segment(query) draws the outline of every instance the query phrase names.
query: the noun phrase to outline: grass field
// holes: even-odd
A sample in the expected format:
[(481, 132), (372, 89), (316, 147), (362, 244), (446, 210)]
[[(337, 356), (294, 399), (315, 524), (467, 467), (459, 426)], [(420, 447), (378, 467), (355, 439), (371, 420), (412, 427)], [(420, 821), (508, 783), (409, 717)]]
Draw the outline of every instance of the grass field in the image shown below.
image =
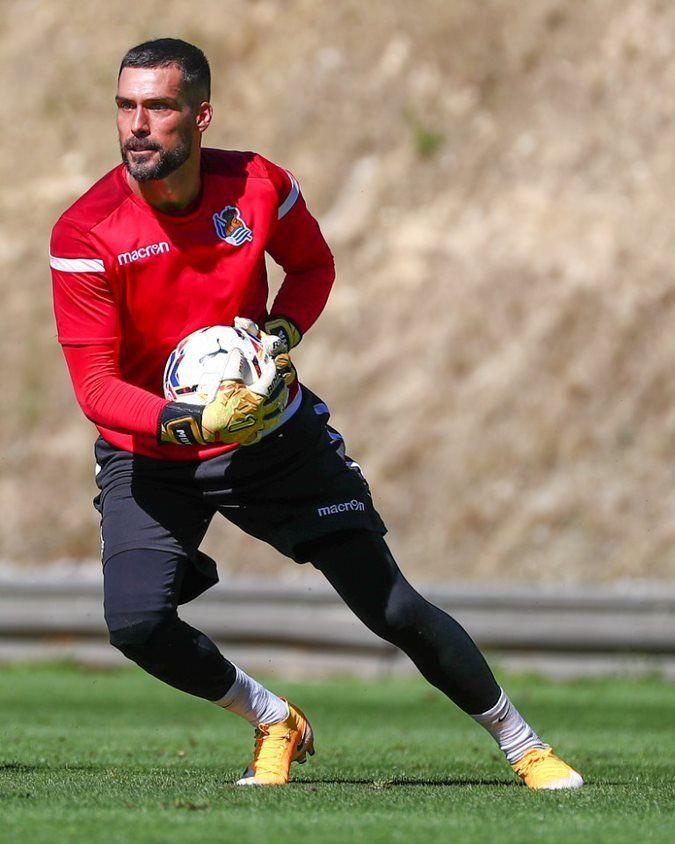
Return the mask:
[(68, 666), (0, 668), (0, 840), (11, 842), (275, 842), (539, 841), (592, 842), (675, 842), (675, 686), (656, 680), (612, 680), (558, 684), (531, 678), (513, 678), (507, 683), (512, 695), (543, 735), (586, 775), (588, 786), (577, 793), (533, 793), (518, 784), (486, 735), (421, 681), (367, 683), (350, 680), (272, 686), (298, 702), (311, 716), (317, 735), (317, 756), (297, 772), (296, 784), (284, 789), (241, 789), (230, 785), (243, 768), (253, 743), (251, 729), (236, 717), (167, 688), (135, 669), (94, 673)]

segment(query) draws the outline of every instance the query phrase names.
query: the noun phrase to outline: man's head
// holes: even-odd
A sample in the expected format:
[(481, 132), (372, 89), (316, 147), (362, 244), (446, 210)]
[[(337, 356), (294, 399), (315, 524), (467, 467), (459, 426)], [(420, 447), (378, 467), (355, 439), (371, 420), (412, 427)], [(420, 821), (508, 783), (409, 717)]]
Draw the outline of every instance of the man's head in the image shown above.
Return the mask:
[(118, 109), (117, 121), (122, 159), (132, 177), (141, 182), (163, 179), (183, 165), (192, 156), (198, 155), (201, 135), (209, 125), (212, 113), (210, 103), (210, 69), (205, 56), (197, 47), (178, 39), (165, 38), (146, 42), (130, 49), (124, 57), (120, 67), (116, 100)]

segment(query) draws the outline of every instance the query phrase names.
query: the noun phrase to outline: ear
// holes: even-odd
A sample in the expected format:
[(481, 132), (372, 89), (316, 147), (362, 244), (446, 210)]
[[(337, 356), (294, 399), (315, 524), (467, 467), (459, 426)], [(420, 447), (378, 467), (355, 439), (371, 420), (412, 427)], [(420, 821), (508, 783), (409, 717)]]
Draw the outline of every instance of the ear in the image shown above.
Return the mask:
[(211, 104), (208, 102), (202, 102), (197, 110), (196, 121), (196, 125), (200, 133), (202, 133), (209, 127), (213, 114), (213, 110)]

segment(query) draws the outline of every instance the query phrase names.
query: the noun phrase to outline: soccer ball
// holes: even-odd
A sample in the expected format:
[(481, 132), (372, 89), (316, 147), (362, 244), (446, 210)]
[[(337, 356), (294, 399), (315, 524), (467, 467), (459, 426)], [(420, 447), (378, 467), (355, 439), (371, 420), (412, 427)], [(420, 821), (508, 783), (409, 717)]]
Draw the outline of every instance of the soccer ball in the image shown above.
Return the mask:
[(274, 363), (258, 339), (242, 329), (229, 326), (214, 326), (197, 330), (180, 341), (169, 356), (164, 371), (163, 382), (164, 396), (170, 400), (199, 405), (205, 405), (213, 401), (221, 381), (226, 378), (241, 380), (246, 385), (254, 384)]

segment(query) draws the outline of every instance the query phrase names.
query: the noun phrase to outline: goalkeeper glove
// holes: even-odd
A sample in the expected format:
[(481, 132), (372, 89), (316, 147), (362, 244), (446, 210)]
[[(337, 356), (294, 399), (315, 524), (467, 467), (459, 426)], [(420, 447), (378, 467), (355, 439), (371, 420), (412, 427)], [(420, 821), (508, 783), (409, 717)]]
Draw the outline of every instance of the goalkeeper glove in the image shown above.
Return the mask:
[(281, 339), (286, 345), (285, 353), (299, 344), (302, 338), (302, 334), (294, 323), (287, 318), (279, 317), (275, 317), (269, 319), (264, 326), (264, 331), (269, 335), (274, 335)]
[(264, 370), (260, 377), (248, 387), (241, 380), (227, 377), (228, 372), (236, 372), (241, 364), (241, 353), (235, 349), (229, 355), (225, 376), (219, 386), (214, 400), (204, 407), (180, 402), (172, 402), (165, 406), (160, 416), (159, 442), (187, 445), (214, 443), (236, 443), (240, 445), (250, 445), (259, 441), (264, 432), (277, 424), (286, 406), (288, 399), (288, 388), (281, 374), (271, 365)]
[(246, 317), (235, 317), (234, 327), (244, 330), (260, 341), (265, 351), (275, 362), (277, 370), (289, 388), (297, 378), (297, 373), (289, 354), (289, 349), (297, 345), (300, 341), (302, 336), (296, 326), (286, 318), (275, 318), (265, 323), (265, 331), (261, 330), (255, 322)]

